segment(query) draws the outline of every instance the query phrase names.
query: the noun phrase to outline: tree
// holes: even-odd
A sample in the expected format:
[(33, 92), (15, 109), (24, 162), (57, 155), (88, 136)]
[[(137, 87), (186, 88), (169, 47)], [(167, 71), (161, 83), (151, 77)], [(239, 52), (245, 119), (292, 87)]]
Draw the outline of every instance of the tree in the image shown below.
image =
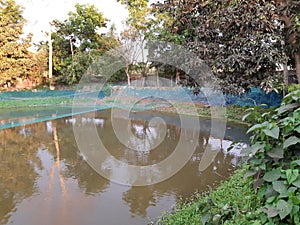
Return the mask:
[(55, 19), (52, 23), (56, 30), (52, 35), (54, 54), (54, 75), (61, 81), (70, 84), (77, 83), (91, 63), (100, 55), (119, 44), (118, 40), (111, 31), (108, 35), (99, 34), (99, 29), (106, 27), (107, 19), (97, 9), (94, 5), (84, 4), (85, 5), (75, 4), (76, 11), (68, 13), (68, 19), (62, 22)]
[(17, 78), (25, 78), (31, 75), (31, 69), (34, 65), (32, 58), (32, 54), (28, 49), (30, 46), (31, 38), (31, 34), (26, 38), (20, 38), (23, 33), (23, 27), (26, 22), (22, 15), (22, 7), (16, 4), (15, 0), (0, 0), (0, 66), (0, 87), (9, 84), (14, 84)]
[(224, 93), (240, 93), (248, 90), (252, 86), (261, 86), (269, 90), (273, 88), (272, 85), (276, 79), (275, 72), (279, 64), (285, 63), (286, 51), (284, 43), (284, 27), (280, 20), (277, 6), (271, 1), (255, 0), (245, 1), (247, 0), (227, 1), (218, 0), (216, 1), (200, 1), (196, 0), (178, 1), (167, 0), (162, 3), (156, 3), (153, 7), (153, 16), (167, 13), (168, 17), (173, 19), (172, 24), (163, 23), (158, 27), (154, 27), (152, 31), (154, 38), (167, 41), (172, 41), (185, 46), (196, 54), (210, 66), (215, 74), (220, 80), (220, 84)]
[(125, 73), (126, 73), (128, 86), (130, 86), (133, 72), (139, 67), (142, 67), (143, 75), (144, 75), (146, 68), (146, 64), (144, 56), (144, 36), (140, 33), (133, 27), (124, 30), (121, 34), (122, 47), (120, 50), (119, 55), (123, 58), (124, 66), (125, 64), (124, 69)]
[(282, 21), (285, 27), (284, 32), (285, 30), (285, 42), (287, 55), (289, 55), (290, 61), (289, 63), (296, 69), (297, 79), (298, 77), (298, 82), (300, 85), (300, 1), (298, 0), (294, 1), (282, 0), (276, 0), (276, 4), (278, 11), (279, 16), (279, 20)]
[(132, 77), (132, 71), (135, 71), (139, 68), (141, 71), (141, 75), (145, 76), (147, 69), (147, 62), (145, 62), (144, 53), (145, 43), (145, 39), (147, 35), (148, 26), (149, 20), (149, 15), (150, 9), (148, 0), (116, 0), (120, 2), (125, 5), (128, 10), (129, 14), (126, 23), (127, 27), (121, 34), (121, 41), (123, 45), (123, 53), (120, 54), (124, 57), (125, 65), (124, 69), (127, 77), (128, 86), (130, 86)]
[(125, 5), (128, 10), (129, 14), (127, 21), (127, 24), (134, 27), (138, 30), (140, 31), (144, 31), (147, 29), (147, 25), (148, 17), (150, 10), (149, 4), (149, 0), (118, 0), (116, 1), (120, 2)]
[(35, 74), (35, 78), (39, 84), (48, 82), (47, 81), (47, 77), (45, 72), (48, 70), (48, 61), (49, 59), (48, 48), (45, 42), (43, 41), (42, 40), (39, 44), (35, 44), (36, 48), (37, 46), (37, 51), (33, 53), (33, 59), (34, 65), (32, 69), (32, 73)]

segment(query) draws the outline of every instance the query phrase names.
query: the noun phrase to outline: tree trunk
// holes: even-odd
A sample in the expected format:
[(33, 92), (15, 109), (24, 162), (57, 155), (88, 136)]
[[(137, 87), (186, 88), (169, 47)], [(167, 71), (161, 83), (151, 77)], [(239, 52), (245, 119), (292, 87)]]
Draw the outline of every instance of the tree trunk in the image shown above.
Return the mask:
[(300, 83), (300, 52), (296, 52), (298, 53), (295, 53), (295, 58), (296, 66), (295, 64), (296, 69), (296, 73), (298, 82), (299, 85)]
[(180, 80), (180, 73), (177, 69), (176, 72), (175, 79), (177, 86), (179, 84)]
[(128, 87), (129, 86), (131, 86), (131, 79), (129, 74), (127, 74)]
[(288, 69), (287, 62), (285, 62), (283, 66), (283, 78), (284, 82), (283, 87), (283, 96), (287, 95), (286, 94), (286, 91), (288, 87), (289, 83), (288, 82)]
[[(296, 72), (298, 83), (299, 85), (300, 83), (300, 52), (296, 52), (294, 56), (295, 56), (295, 62)], [(285, 27), (289, 29), (292, 26), (291, 21), (291, 16), (285, 14), (281, 16), (280, 17), (279, 19), (283, 21), (285, 25)], [(294, 33), (289, 33), (289, 44), (290, 42), (291, 46), (296, 47), (295, 45), (297, 42), (296, 37), (298, 36)], [(287, 6), (289, 3), (288, 1), (284, 0), (275, 0), (275, 2), (279, 4), (282, 8), (287, 7)]]
[(128, 86), (131, 86), (131, 78), (128, 67), (125, 67), (125, 72), (127, 76)]

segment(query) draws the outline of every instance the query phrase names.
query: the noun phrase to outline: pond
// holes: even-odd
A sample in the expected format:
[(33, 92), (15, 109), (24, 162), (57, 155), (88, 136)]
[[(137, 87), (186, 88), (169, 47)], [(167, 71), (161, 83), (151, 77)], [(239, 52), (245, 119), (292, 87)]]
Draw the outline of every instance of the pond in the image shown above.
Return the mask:
[[(161, 182), (144, 186), (126, 185), (118, 183), (104, 177), (91, 167), (86, 155), (78, 146), (74, 136), (73, 126), (84, 126), (91, 123), (95, 128), (104, 145), (115, 158), (125, 163), (143, 166), (156, 163), (168, 157), (173, 151), (180, 139), (180, 134), (185, 133), (189, 136), (191, 132), (191, 127), (182, 127), (177, 115), (160, 114), (156, 112), (137, 112), (130, 114), (131, 131), (141, 141), (131, 141), (131, 145), (140, 151), (130, 149), (120, 142), (113, 127), (110, 108), (92, 113), (81, 114), (76, 117), (67, 117), (14, 127), (0, 130), (0, 224), (35, 225), (80, 225), (84, 224), (91, 225), (134, 225), (146, 224), (157, 219), (165, 211), (171, 211), (175, 204), (183, 197), (187, 197), (196, 191), (205, 191), (228, 177), (236, 167), (240, 165), (241, 161), (237, 149), (229, 153), (226, 150), (234, 140), (245, 144), (248, 138), (244, 127), (233, 125), (227, 125), (225, 137), (221, 139), (210, 135), (210, 121), (202, 119), (200, 123), (201, 127), (195, 150), (186, 164), (173, 176)], [(149, 123), (151, 118), (161, 117), (166, 123), (164, 140), (151, 150), (151, 141), (160, 135), (160, 127)], [(216, 154), (210, 158), (213, 160), (200, 170), (201, 159), (205, 149), (215, 150)], [(119, 116), (117, 123), (128, 122), (128, 118)]]

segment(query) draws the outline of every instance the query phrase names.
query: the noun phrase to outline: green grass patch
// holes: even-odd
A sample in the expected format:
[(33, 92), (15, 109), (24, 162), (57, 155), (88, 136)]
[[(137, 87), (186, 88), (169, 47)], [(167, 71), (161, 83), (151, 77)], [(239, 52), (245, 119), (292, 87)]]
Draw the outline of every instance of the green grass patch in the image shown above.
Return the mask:
[(121, 100), (119, 99), (108, 99), (104, 101), (106, 102), (104, 103), (111, 104), (121, 104)]
[[(208, 119), (211, 118), (211, 113), (212, 109), (211, 107), (207, 105), (195, 104), (179, 103), (175, 103), (173, 108), (169, 107), (161, 108), (157, 108), (156, 111), (169, 112), (173, 113), (172, 112), (176, 113), (176, 109), (180, 109), (180, 112), (177, 112), (178, 113), (193, 116), (197, 116)], [(246, 113), (246, 110), (250, 107), (246, 106), (227, 106), (221, 108), (225, 109), (225, 117), (228, 121), (229, 122), (238, 124), (243, 125), (251, 125), (248, 123), (243, 121), (243, 117)], [(269, 108), (259, 108), (258, 107), (257, 112), (262, 114), (270, 110)], [(217, 107), (213, 110), (218, 110), (218, 105)], [(197, 112), (195, 115), (195, 110), (194, 111), (195, 108)]]
[(253, 183), (251, 178), (244, 179), (245, 169), (239, 169), (226, 181), (220, 184), (216, 189), (204, 194), (196, 194), (189, 200), (183, 203), (179, 203), (173, 213), (166, 213), (156, 222), (151, 224), (170, 225), (190, 225), (213, 224), (241, 225), (242, 224), (255, 224), (256, 218), (260, 214), (256, 211), (262, 206), (261, 199), (256, 194), (253, 188)]
[(11, 107), (15, 107), (34, 106), (38, 106), (57, 105), (71, 105), (73, 101), (73, 98), (53, 97), (55, 98), (45, 98), (29, 99), (25, 99), (7, 100), (0, 100), (0, 108)]

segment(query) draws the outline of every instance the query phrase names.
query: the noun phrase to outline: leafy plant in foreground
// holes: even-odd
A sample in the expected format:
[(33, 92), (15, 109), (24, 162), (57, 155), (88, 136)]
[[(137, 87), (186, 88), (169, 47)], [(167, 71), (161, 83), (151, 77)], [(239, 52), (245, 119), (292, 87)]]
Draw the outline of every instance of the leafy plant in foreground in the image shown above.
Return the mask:
[(261, 211), (267, 214), (268, 218), (264, 222), (269, 222), (266, 224), (300, 224), (300, 157), (300, 89), (291, 92), (284, 98), (280, 107), (274, 110), (258, 115), (254, 109), (244, 117), (245, 119), (256, 124), (249, 128), (248, 133), (252, 133), (251, 140), (251, 145), (243, 151), (243, 154), (248, 157), (248, 161), (250, 168), (245, 176), (254, 176), (254, 185), (258, 195), (264, 199), (264, 205)]
[[(179, 202), (174, 211), (174, 212), (165, 214), (155, 223), (151, 224), (164, 225), (202, 225), (217, 225), (221, 224), (228, 225), (244, 225), (249, 224), (254, 225), (262, 221), (260, 215), (261, 199), (257, 197), (252, 186), (252, 178), (243, 179), (246, 169), (246, 168), (236, 170), (229, 180), (223, 182), (215, 189), (207, 193), (198, 194), (198, 192), (185, 202)], [(261, 215), (266, 218), (266, 215)]]

